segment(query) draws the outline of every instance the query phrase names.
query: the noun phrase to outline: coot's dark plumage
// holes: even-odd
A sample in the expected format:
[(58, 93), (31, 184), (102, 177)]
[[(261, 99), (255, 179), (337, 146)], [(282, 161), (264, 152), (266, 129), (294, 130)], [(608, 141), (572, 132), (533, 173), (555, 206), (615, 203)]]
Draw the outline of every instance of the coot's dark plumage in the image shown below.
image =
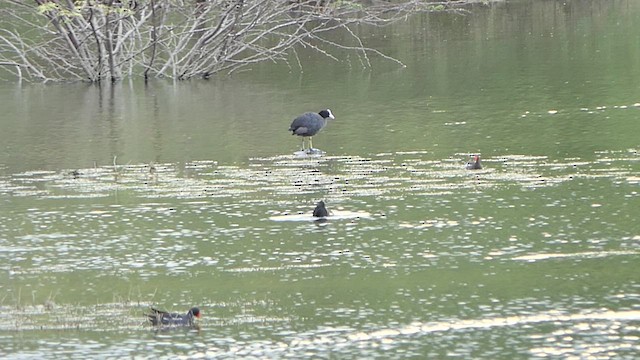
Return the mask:
[(308, 112), (301, 115), (294, 119), (290, 126), (289, 130), (294, 135), (303, 136), (302, 145), (303, 152), (305, 149), (304, 143), (306, 138), (308, 138), (309, 146), (307, 150), (311, 151), (313, 149), (312, 142), (312, 137), (325, 127), (328, 119), (335, 119), (335, 118), (330, 109), (325, 109), (318, 113)]
[(158, 325), (177, 326), (193, 326), (195, 321), (194, 318), (201, 318), (201, 313), (198, 307), (193, 307), (185, 314), (171, 313), (153, 308), (151, 308), (151, 313), (146, 315), (151, 323), (156, 326)]
[(482, 169), (482, 167), (480, 161), (480, 156), (478, 155), (474, 155), (473, 160), (466, 163), (466, 169), (471, 170), (475, 170)]
[(326, 209), (324, 201), (320, 201), (317, 205), (313, 212), (313, 216), (316, 217), (326, 217), (330, 214), (328, 214), (328, 210)]

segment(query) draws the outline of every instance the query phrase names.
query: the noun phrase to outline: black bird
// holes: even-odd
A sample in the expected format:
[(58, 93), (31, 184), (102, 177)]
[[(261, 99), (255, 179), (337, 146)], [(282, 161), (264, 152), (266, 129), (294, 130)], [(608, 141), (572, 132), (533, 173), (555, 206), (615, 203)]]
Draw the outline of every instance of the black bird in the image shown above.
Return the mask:
[(320, 201), (317, 205), (313, 212), (313, 216), (316, 217), (327, 217), (329, 214), (327, 209), (326, 209), (324, 201)]
[(155, 326), (161, 325), (174, 326), (193, 326), (195, 322), (194, 318), (201, 318), (201, 313), (198, 307), (193, 307), (185, 314), (171, 313), (160, 310), (151, 307), (151, 314), (146, 314), (150, 322)]
[(302, 150), (305, 151), (305, 138), (308, 138), (309, 146), (308, 151), (312, 151), (313, 148), (312, 143), (312, 137), (325, 127), (328, 119), (336, 119), (329, 108), (321, 111), (318, 113), (308, 112), (301, 115), (294, 119), (290, 126), (289, 130), (294, 135), (303, 136), (302, 145)]
[(465, 168), (468, 170), (475, 170), (482, 169), (482, 167), (480, 161), (480, 156), (478, 155), (474, 155), (473, 158), (473, 162), (471, 161), (467, 162)]

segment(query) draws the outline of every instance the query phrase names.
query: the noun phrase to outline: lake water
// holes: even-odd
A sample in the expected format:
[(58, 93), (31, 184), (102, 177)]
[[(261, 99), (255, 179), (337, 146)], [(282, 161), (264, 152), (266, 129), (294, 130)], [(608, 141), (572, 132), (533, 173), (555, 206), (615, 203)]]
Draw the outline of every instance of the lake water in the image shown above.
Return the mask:
[[(407, 68), (371, 54), (372, 68), (363, 68), (355, 55), (339, 54), (342, 63), (302, 51), (303, 71), (266, 63), (228, 78), (177, 83), (125, 81), (110, 88), (81, 84), (31, 84), (1, 83), (0, 158), (0, 358), (178, 358), (568, 358), (640, 358), (640, 76), (640, 1), (609, 1), (515, 1), (475, 7), (471, 15), (423, 14), (382, 29), (359, 29), (367, 44), (401, 60)], [(286, 132), (291, 120), (300, 113), (330, 107), (337, 117), (313, 141), (323, 155), (299, 156), (300, 139)], [(144, 324), (149, 305), (182, 313), (197, 305), (204, 312), (197, 331), (157, 331)], [(314, 222), (309, 215), (319, 199), (334, 213), (324, 222)], [(483, 170), (464, 170), (470, 154), (482, 154)]]

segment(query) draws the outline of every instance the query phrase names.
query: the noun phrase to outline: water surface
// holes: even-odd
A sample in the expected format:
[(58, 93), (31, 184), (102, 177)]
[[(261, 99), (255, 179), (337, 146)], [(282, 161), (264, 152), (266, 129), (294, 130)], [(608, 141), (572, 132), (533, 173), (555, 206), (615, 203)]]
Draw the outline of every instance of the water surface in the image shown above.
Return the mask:
[[(640, 353), (640, 316), (637, 265), (640, 258), (639, 195), (640, 44), (631, 35), (640, 32), (640, 5), (633, 1), (592, 2), (516, 1), (475, 8), (472, 15), (421, 15), (382, 29), (360, 29), (365, 40), (407, 64), (406, 68), (372, 56), (372, 69), (358, 67), (355, 58), (340, 63), (302, 51), (304, 71), (266, 64), (230, 78), (172, 84), (123, 82), (111, 88), (79, 84), (50, 85), (2, 83), (0, 93), (3, 105), (0, 168), (0, 355), (13, 358), (64, 357), (68, 358), (141, 357), (296, 358), (525, 358), (554, 357), (637, 358)], [(323, 156), (298, 156), (299, 140), (285, 131), (297, 113), (330, 107), (337, 117), (313, 140)], [(158, 332), (144, 324), (144, 312), (152, 305), (180, 313), (197, 304), (205, 314), (197, 330)], [(312, 221), (310, 214), (319, 199), (335, 214), (322, 222)], [(470, 172), (463, 166), (474, 153), (481, 153), (484, 169)]]

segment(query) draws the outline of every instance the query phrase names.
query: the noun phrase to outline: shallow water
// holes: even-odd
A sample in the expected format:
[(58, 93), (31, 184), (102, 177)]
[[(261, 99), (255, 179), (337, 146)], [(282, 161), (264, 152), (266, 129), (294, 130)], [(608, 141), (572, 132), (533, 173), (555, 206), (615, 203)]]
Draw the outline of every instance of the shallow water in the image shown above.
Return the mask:
[[(122, 357), (253, 358), (637, 358), (640, 353), (640, 296), (638, 292), (640, 161), (638, 131), (640, 69), (627, 63), (640, 49), (619, 34), (638, 33), (640, 9), (635, 2), (552, 2), (524, 1), (479, 8), (477, 14), (463, 18), (440, 16), (419, 17), (371, 35), (403, 40), (391, 43), (378, 40), (408, 64), (406, 70), (388, 69), (383, 62), (368, 73), (320, 59), (302, 75), (286, 73), (276, 65), (222, 81), (181, 84), (119, 84), (113, 91), (81, 85), (0, 85), (0, 95), (6, 110), (2, 121), (0, 171), (0, 355), (4, 358), (118, 358)], [(324, 153), (306, 156), (297, 152), (300, 142), (285, 131), (295, 113), (329, 105), (337, 117), (313, 141)], [(147, 326), (143, 315), (151, 305), (179, 313), (198, 305), (204, 313), (197, 330), (162, 331)], [(333, 214), (318, 223), (310, 214), (320, 199)], [(481, 152), (483, 170), (465, 171), (465, 161)], [(64, 98), (83, 99), (70, 105)]]

